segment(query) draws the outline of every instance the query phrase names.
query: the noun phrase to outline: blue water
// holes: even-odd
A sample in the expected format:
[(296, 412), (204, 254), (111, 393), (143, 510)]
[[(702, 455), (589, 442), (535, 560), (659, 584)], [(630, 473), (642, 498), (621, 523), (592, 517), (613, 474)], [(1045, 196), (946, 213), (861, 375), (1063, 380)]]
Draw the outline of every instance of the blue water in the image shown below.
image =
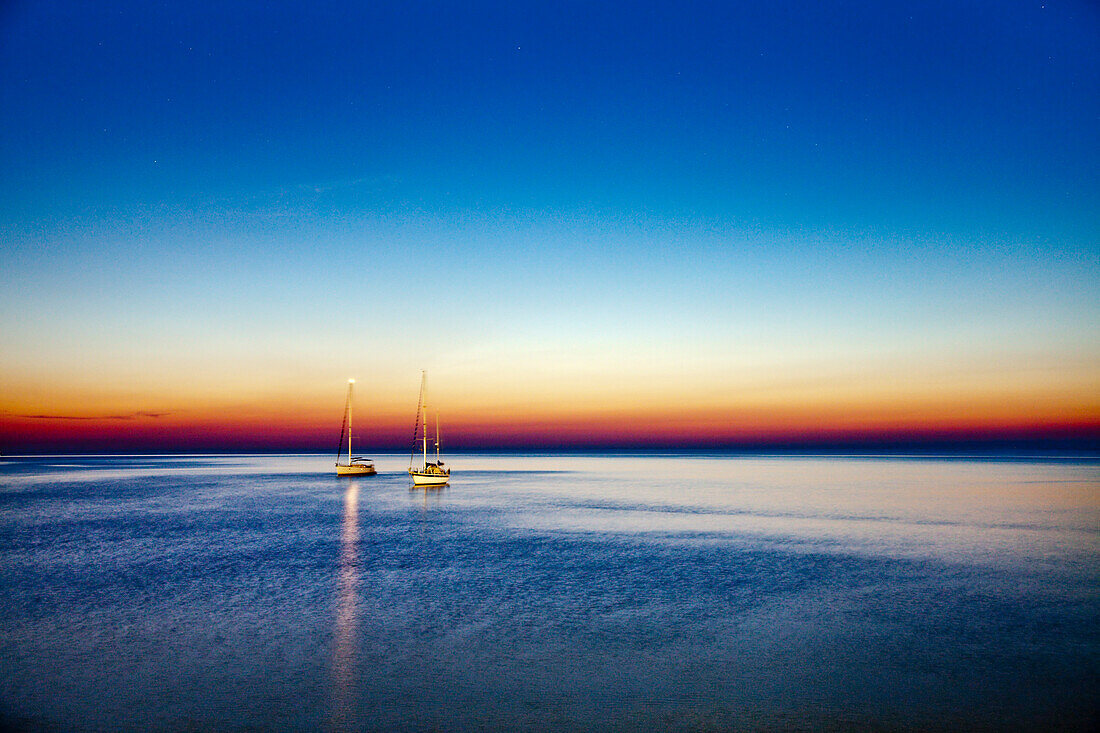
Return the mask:
[(381, 456), (378, 476), (338, 480), (325, 456), (68, 457), (0, 460), (0, 727), (35, 730), (545, 730), (928, 730), (1090, 730), (1100, 717), (1100, 464), (1095, 461), (540, 455), (452, 457), (453, 485), (441, 490), (410, 490), (403, 456)]

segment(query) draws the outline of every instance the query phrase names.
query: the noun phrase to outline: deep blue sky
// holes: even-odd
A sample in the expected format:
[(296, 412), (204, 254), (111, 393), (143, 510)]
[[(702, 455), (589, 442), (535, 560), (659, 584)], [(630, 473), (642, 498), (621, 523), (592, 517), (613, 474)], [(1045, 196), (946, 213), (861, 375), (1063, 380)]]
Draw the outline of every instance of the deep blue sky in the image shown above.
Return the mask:
[[(831, 374), (823, 401), (865, 390), (869, 368), (879, 395), (920, 383), (919, 395), (986, 392), (987, 404), (1063, 405), (1051, 419), (1100, 420), (1094, 398), (1100, 379), (1100, 9), (1091, 2), (957, 2), (554, 3), (7, 3), (0, 13), (0, 299), (5, 354), (0, 366), (9, 394), (31, 395), (8, 411), (41, 413), (48, 378), (121, 385), (98, 394), (108, 411), (162, 412), (153, 402), (166, 391), (243, 390), (224, 375), (262, 377), (272, 391), (337, 385), (367, 364), (397, 379), (425, 365), (476, 402), (502, 372), (535, 372), (510, 392), (585, 404), (613, 388), (620, 403), (730, 405), (774, 374), (801, 385)], [(333, 341), (332, 330), (370, 334), (370, 343)]]
[(316, 186), (353, 186), (357, 206), (379, 211), (403, 209), (545, 212), (750, 221), (773, 227), (1036, 233), (1058, 242), (1094, 238), (1100, 160), (1099, 9), (1091, 3), (959, 2), (727, 3), (226, 3), (11, 3), (3, 16), (4, 213), (23, 220), (133, 206), (207, 207), (215, 200)]

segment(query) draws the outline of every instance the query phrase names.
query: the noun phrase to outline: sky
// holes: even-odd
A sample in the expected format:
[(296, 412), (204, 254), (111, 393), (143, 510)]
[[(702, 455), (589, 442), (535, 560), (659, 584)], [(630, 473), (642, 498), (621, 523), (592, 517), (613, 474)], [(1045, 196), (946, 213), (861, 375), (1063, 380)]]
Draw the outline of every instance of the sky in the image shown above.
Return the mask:
[(359, 440), (366, 450), (402, 449), (410, 442), (421, 368), (429, 374), (428, 400), (453, 448), (703, 447), (1100, 446), (1100, 9), (1093, 2), (451, 2), (348, 3), (15, 2), (0, 8), (0, 452), (322, 450), (337, 445), (347, 379), (355, 377)]

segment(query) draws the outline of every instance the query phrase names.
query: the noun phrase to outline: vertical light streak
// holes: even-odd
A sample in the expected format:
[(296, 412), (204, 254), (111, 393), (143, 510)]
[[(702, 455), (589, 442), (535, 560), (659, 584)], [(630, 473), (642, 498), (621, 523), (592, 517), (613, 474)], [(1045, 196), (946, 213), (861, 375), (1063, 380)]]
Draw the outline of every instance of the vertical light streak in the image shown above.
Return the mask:
[(358, 523), (358, 481), (349, 481), (345, 492), (337, 589), (336, 624), (332, 666), (333, 692), (332, 730), (350, 730), (355, 727), (354, 704), (353, 700), (356, 678), (358, 627), (359, 610), (358, 601), (360, 578), (358, 551), (359, 530)]

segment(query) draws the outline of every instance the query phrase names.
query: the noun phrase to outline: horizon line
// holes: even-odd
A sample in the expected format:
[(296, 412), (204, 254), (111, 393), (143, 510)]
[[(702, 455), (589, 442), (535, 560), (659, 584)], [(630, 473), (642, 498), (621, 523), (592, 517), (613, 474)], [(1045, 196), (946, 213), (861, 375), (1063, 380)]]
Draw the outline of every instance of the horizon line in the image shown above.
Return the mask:
[[(835, 446), (615, 446), (506, 446), (457, 448), (442, 455), (506, 454), (511, 455), (571, 455), (618, 453), (632, 455), (707, 455), (711, 454), (768, 457), (823, 457), (952, 458), (956, 457), (993, 458), (1050, 458), (1055, 457), (1100, 458), (1100, 445), (1075, 446), (1057, 445), (983, 445)], [(333, 456), (332, 450), (280, 448), (265, 447), (252, 449), (173, 451), (150, 449), (56, 452), (27, 452), (0, 454), (0, 459), (58, 457), (142, 457), (278, 455)], [(403, 456), (407, 450), (379, 449), (364, 449), (358, 453), (391, 456)]]

